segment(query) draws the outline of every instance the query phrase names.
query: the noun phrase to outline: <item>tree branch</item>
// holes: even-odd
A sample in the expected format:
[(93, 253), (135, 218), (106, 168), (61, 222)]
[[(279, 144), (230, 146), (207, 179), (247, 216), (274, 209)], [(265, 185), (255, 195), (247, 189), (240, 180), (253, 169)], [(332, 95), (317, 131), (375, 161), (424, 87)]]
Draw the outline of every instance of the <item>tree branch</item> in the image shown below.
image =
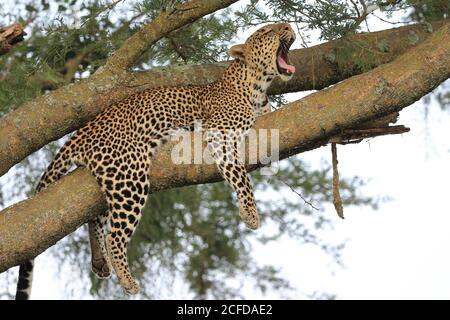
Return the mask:
[[(426, 41), (393, 61), (364, 74), (350, 78), (332, 87), (308, 96), (274, 112), (259, 118), (256, 123), (256, 129), (279, 129), (279, 153), (281, 159), (327, 144), (328, 140), (344, 129), (396, 112), (418, 100), (450, 77), (450, 23), (447, 23)], [(86, 169), (78, 169), (34, 197), (7, 208), (0, 212), (0, 272), (36, 256), (93, 217), (103, 212), (106, 208), (105, 201), (95, 180)], [(220, 177), (214, 165), (174, 165), (171, 159), (171, 149), (175, 143), (167, 143), (157, 155), (150, 171), (151, 181), (151, 192), (169, 188), (219, 181)], [(248, 170), (254, 170), (262, 164), (248, 165)]]
[[(8, 114), (0, 120), (0, 176), (7, 172), (12, 165), (19, 162), (28, 155), (50, 142), (59, 138), (81, 126), (107, 106), (131, 94), (127, 88), (130, 77), (126, 78), (128, 74), (125, 69), (131, 66), (147, 48), (167, 34), (210, 13), (226, 7), (239, 0), (193, 0), (175, 7), (169, 11), (163, 11), (152, 21), (144, 26), (127, 40), (107, 61), (105, 66), (101, 67), (89, 79), (60, 88), (26, 103)], [(120, 92), (115, 91), (121, 87), (126, 88)], [(36, 135), (38, 128), (44, 131)]]
[[(43, 146), (77, 129), (93, 118), (106, 107), (132, 94), (148, 88), (163, 85), (187, 85), (208, 83), (218, 79), (228, 63), (216, 63), (218, 64), (179, 66), (159, 68), (146, 72), (131, 72), (119, 71), (96, 74), (88, 79), (58, 89), (24, 104), (0, 119), (0, 176), (7, 172), (12, 166)], [(333, 41), (306, 49), (293, 50), (290, 61), (296, 66), (297, 71), (293, 79), (287, 83), (275, 82), (269, 90), (269, 94), (275, 94), (323, 88), (392, 60), (399, 55), (423, 42), (430, 34), (421, 24), (372, 33), (357, 34), (342, 40)], [(443, 25), (445, 20), (432, 25), (436, 28)], [(411, 41), (411, 34), (415, 34), (414, 41)]]
[(0, 55), (2, 55), (8, 52), (12, 47), (14, 45), (19, 42), (23, 40), (23, 38), (26, 34), (23, 29), (23, 27), (20, 23), (16, 23), (6, 27), (0, 27)]
[(227, 7), (239, 0), (193, 0), (188, 2), (181, 4), (162, 12), (150, 23), (146, 25), (128, 39), (123, 44), (106, 63), (106, 67), (125, 69), (131, 67), (146, 50), (154, 43), (169, 33), (208, 14)]

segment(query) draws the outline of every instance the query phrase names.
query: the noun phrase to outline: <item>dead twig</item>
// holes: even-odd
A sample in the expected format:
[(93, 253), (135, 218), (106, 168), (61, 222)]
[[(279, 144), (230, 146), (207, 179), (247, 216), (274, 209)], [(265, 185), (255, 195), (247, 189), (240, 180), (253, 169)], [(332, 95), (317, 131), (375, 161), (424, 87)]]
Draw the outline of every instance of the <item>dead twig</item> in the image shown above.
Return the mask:
[(406, 127), (402, 125), (393, 126), (376, 128), (351, 129), (346, 129), (340, 134), (330, 139), (329, 142), (334, 143), (345, 144), (358, 143), (365, 139), (386, 135), (399, 134), (405, 133), (410, 131), (410, 128)]
[(337, 213), (340, 218), (344, 219), (344, 217), (342, 201), (340, 194), (339, 183), (339, 179), (337, 154), (337, 150), (336, 143), (331, 143), (332, 161), (333, 177), (332, 181), (333, 191), (333, 202), (335, 209)]
[(319, 210), (318, 208), (314, 206), (311, 202), (307, 200), (297, 191), (290, 185), (284, 181), (282, 180), (280, 180), (281, 182), (287, 186), (296, 194), (308, 205), (310, 206), (315, 210)]

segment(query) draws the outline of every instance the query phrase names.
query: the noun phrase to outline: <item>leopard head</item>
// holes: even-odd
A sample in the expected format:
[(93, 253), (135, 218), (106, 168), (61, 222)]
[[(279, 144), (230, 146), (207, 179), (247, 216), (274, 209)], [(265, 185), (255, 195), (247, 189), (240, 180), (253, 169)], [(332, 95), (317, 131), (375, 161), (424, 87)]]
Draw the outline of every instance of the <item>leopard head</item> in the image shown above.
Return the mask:
[(295, 39), (295, 34), (291, 27), (288, 23), (279, 23), (267, 25), (259, 29), (248, 38), (245, 43), (232, 46), (229, 50), (229, 53), (232, 58), (241, 60), (250, 68), (260, 72), (264, 72), (269, 75), (279, 75), (283, 81), (287, 81), (291, 79), (296, 67), (291, 65), (288, 57), (289, 49)]

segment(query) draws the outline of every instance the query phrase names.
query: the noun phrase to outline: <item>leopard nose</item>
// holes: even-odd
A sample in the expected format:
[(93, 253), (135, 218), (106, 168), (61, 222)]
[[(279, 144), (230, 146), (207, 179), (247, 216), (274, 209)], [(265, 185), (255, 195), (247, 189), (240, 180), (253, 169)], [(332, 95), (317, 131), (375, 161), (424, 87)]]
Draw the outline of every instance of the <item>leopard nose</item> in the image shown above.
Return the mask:
[(281, 32), (287, 32), (295, 37), (295, 34), (290, 24), (288, 23), (280, 23), (278, 28), (280, 29), (277, 29)]
[(294, 31), (289, 23), (284, 23), (283, 25), (283, 29), (281, 30), (288, 31), (291, 35), (291, 41), (294, 42), (296, 38), (295, 33)]

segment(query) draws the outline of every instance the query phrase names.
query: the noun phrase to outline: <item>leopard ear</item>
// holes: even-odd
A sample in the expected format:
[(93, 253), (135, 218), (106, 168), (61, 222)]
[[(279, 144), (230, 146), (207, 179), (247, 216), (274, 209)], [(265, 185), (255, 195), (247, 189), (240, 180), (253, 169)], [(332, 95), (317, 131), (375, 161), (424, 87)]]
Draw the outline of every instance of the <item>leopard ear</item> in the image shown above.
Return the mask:
[(244, 58), (245, 44), (239, 44), (231, 47), (228, 51), (229, 54), (232, 58), (237, 59), (244, 60)]

